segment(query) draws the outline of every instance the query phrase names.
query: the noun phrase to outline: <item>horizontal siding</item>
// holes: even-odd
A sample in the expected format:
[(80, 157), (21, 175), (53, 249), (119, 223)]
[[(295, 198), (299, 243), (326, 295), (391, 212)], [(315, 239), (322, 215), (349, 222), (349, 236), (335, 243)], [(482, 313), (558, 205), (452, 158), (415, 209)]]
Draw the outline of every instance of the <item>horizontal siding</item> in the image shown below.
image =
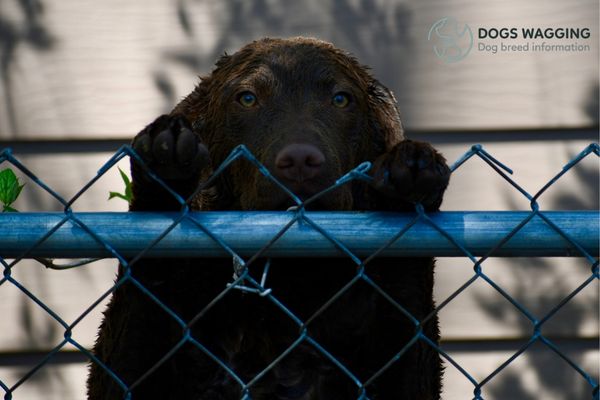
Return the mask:
[[(598, 34), (598, 3), (592, 0), (562, 1), (533, 0), (528, 2), (497, 0), (482, 2), (471, 0), (451, 0), (441, 5), (436, 0), (363, 2), (307, 0), (303, 2), (273, 1), (168, 2), (157, 0), (124, 2), (119, 1), (66, 0), (58, 2), (44, 1), (44, 13), (38, 17), (40, 30), (49, 38), (35, 47), (22, 38), (14, 43), (14, 51), (5, 54), (8, 68), (4, 79), (0, 79), (0, 138), (90, 138), (125, 137), (138, 130), (159, 114), (168, 110), (193, 88), (199, 74), (207, 74), (220, 53), (234, 51), (246, 42), (266, 35), (277, 36), (311, 35), (329, 40), (355, 54), (364, 63), (372, 66), (375, 75), (395, 92), (407, 126), (412, 129), (428, 129), (576, 127), (598, 122)], [(556, 53), (488, 54), (475, 51), (458, 64), (445, 64), (436, 58), (426, 35), (433, 23), (444, 16), (452, 16), (474, 28), (508, 26), (591, 27), (588, 52)], [(15, 35), (27, 27), (16, 0), (8, 0), (0, 4), (0, 12), (15, 28)], [(178, 17), (184, 15), (191, 26), (187, 32)]]
[[(598, 128), (587, 128), (553, 129), (544, 128), (534, 129), (521, 129), (503, 130), (499, 129), (423, 130), (407, 130), (405, 136), (411, 139), (431, 142), (437, 145), (457, 144), (466, 146), (480, 142), (488, 144), (499, 143), (510, 143), (517, 144), (521, 142), (534, 142), (547, 143), (564, 141), (590, 143), (597, 141), (598, 137)], [(35, 155), (73, 153), (79, 154), (88, 153), (114, 153), (122, 146), (130, 144), (133, 137), (137, 131), (119, 134), (122, 138), (84, 138), (68, 140), (60, 139), (42, 139), (38, 137), (19, 139), (0, 139), (0, 149), (9, 148), (15, 153), (21, 155), (31, 154)]]
[[(483, 387), (482, 395), (484, 399), (519, 400), (537, 399), (554, 400), (584, 400), (592, 398), (590, 387), (587, 382), (554, 353), (539, 345), (535, 345)], [(65, 354), (55, 359), (13, 392), (13, 400), (80, 400), (85, 398), (85, 383), (87, 372), (85, 360), (77, 354)], [(498, 347), (477, 346), (478, 351), (462, 351), (450, 345), (445, 347), (447, 354), (460, 364), (476, 381), (481, 381), (498, 368), (518, 350), (518, 344)], [(461, 400), (473, 398), (473, 385), (461, 372), (446, 362), (442, 400)], [(40, 361), (40, 356), (28, 355), (12, 357), (8, 366), (0, 356), (0, 377), (10, 387)], [(595, 371), (600, 361), (595, 347), (587, 348), (578, 344), (558, 341), (558, 346), (571, 358), (577, 361), (585, 369)]]

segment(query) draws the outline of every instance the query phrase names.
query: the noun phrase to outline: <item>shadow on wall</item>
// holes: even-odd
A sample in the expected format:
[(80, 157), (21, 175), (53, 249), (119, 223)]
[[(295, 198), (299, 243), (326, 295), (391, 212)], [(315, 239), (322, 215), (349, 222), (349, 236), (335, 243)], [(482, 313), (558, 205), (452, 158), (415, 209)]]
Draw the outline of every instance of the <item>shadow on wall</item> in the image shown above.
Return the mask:
[[(13, 138), (18, 137), (19, 129), (13, 96), (11, 75), (13, 71), (18, 51), (25, 46), (41, 52), (51, 50), (56, 41), (43, 22), (44, 4), (39, 0), (1, 0), (12, 4), (8, 4), (17, 12), (17, 16), (3, 14), (4, 8), (0, 7), (0, 95), (4, 100), (5, 114), (7, 118), (7, 134)], [(53, 346), (58, 333), (56, 325), (47, 319), (41, 322), (35, 320), (36, 312), (33, 302), (23, 296), (20, 302), (20, 323), (23, 334), (23, 347), (32, 349), (42, 347), (46, 349), (49, 345)], [(65, 379), (59, 372), (48, 369), (44, 369), (31, 378), (40, 388), (42, 392), (51, 389), (56, 382), (65, 384)], [(47, 291), (47, 284), (41, 276), (37, 281), (26, 283), (37, 286), (42, 295)]]
[[(527, 258), (507, 260), (497, 275), (510, 276), (510, 289), (508, 294), (522, 304), (539, 321), (591, 275), (590, 264), (582, 259), (564, 260), (560, 259)], [(538, 342), (518, 358), (519, 368), (509, 366), (485, 386), (486, 398), (498, 399), (532, 400), (540, 398), (540, 393), (530, 387), (524, 369), (532, 373), (546, 393), (552, 393), (551, 398), (557, 400), (583, 399), (591, 397), (591, 388), (583, 378), (551, 349)], [(590, 323), (589, 317), (598, 315), (597, 281), (594, 281), (542, 326), (542, 333), (552, 330), (555, 336), (566, 338), (576, 338), (583, 326)], [(554, 192), (540, 209), (544, 210), (596, 210), (600, 207), (598, 192), (598, 171), (596, 167), (582, 162), (568, 172), (577, 182), (578, 192), (573, 193), (565, 190)], [(533, 333), (533, 325), (520, 311), (507, 301), (498, 301), (498, 296), (489, 297), (485, 291), (476, 294), (477, 302), (489, 316), (503, 324), (515, 327), (522, 336), (527, 338)], [(564, 341), (557, 346), (579, 366), (583, 366), (585, 346), (576, 349)], [(505, 200), (508, 209), (520, 209), (508, 191)], [(560, 279), (561, 274), (580, 276), (579, 280)], [(572, 159), (577, 155), (566, 150), (565, 159)], [(597, 371), (587, 371), (598, 380)], [(528, 342), (524, 339), (520, 345), (524, 345)], [(484, 273), (488, 273), (483, 263)]]
[(47, 51), (52, 49), (55, 41), (43, 22), (44, 6), (41, 0), (2, 0), (15, 3), (19, 12), (19, 24), (14, 19), (2, 14), (2, 8), (0, 8), (0, 80), (2, 85), (4, 101), (8, 120), (8, 127), (10, 136), (17, 137), (19, 129), (15, 111), (12, 90), (11, 75), (13, 64), (16, 59), (16, 55), (20, 47), (27, 46), (39, 51)]
[[(591, 398), (591, 387), (579, 374), (547, 346), (537, 342), (523, 354), (484, 387), (484, 398), (496, 399), (532, 400), (540, 398), (540, 392), (530, 386), (531, 378), (535, 378), (546, 394), (552, 393), (549, 398), (555, 400), (563, 400)], [(572, 292), (575, 288), (556, 278), (552, 287), (539, 284), (539, 276), (556, 274), (558, 270), (555, 263), (540, 259), (519, 259), (510, 261), (511, 264), (502, 267), (503, 272), (513, 275), (511, 289), (508, 294), (524, 305), (534, 317), (541, 319)], [(597, 304), (598, 299), (588, 288), (565, 306), (564, 311), (560, 311), (543, 326), (542, 334), (550, 324), (567, 337), (575, 337), (590, 315), (596, 315), (598, 311)], [(507, 325), (516, 326), (523, 336), (528, 337), (533, 333), (533, 324), (527, 319), (513, 306), (505, 301), (499, 301), (497, 296), (493, 297), (493, 301), (483, 293), (478, 293), (476, 297), (478, 302), (488, 315)], [(565, 354), (579, 366), (583, 366), (585, 345), (574, 350), (567, 341), (557, 341), (551, 338)], [(577, 262), (568, 266), (581, 270), (590, 267)], [(506, 354), (513, 354), (519, 349), (515, 347)], [(527, 340), (522, 340), (518, 346), (526, 345)], [(594, 376), (595, 371), (586, 371)]]
[[(216, 8), (214, 2), (206, 0), (178, 0), (175, 8), (181, 28), (189, 40), (182, 50), (167, 50), (161, 57), (161, 69), (154, 73), (154, 82), (164, 101), (163, 112), (171, 111), (176, 101), (174, 84), (168, 70), (173, 67), (183, 67), (195, 74), (208, 74), (212, 69), (215, 61), (224, 51), (233, 52), (248, 42), (266, 36), (279, 37), (312, 36), (329, 41), (353, 54), (363, 63), (372, 67), (376, 77), (387, 77), (382, 83), (396, 92), (405, 86), (405, 63), (400, 61), (410, 48), (409, 30), (411, 15), (406, 5), (392, 1), (376, 2), (369, 0), (352, 1), (348, 0), (309, 0), (301, 2), (285, 1), (272, 2), (265, 0), (222, 0)], [(211, 26), (217, 31), (212, 50), (202, 50), (201, 42), (207, 26), (193, 21), (211, 9), (210, 21), (215, 21)]]

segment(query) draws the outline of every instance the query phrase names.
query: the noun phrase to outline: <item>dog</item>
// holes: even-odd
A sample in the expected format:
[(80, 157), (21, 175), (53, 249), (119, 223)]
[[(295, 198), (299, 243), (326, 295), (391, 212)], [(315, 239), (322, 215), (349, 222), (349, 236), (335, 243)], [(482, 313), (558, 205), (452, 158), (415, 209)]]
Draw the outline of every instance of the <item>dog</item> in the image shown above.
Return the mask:
[[(433, 297), (433, 258), (376, 258), (365, 264), (363, 273), (383, 291), (384, 295), (363, 279), (356, 279), (358, 266), (347, 258), (273, 258), (268, 278), (273, 297), (230, 290), (221, 296), (232, 275), (232, 259), (169, 259), (143, 258), (119, 270), (118, 285), (105, 312), (93, 353), (100, 362), (91, 362), (88, 383), (88, 399), (119, 399), (131, 393), (133, 399), (354, 399), (364, 395), (371, 399), (440, 399), (442, 363), (437, 350), (422, 340), (412, 340), (420, 332), (435, 344), (440, 338)], [(284, 190), (243, 159), (233, 163), (207, 185), (201, 186), (237, 145), (244, 144), (279, 182), (304, 201), (334, 184), (338, 178), (365, 160), (372, 162), (372, 182), (352, 181), (305, 205), (310, 210), (413, 211), (418, 203), (427, 211), (438, 210), (451, 173), (443, 156), (428, 143), (406, 140), (394, 95), (351, 55), (329, 43), (312, 38), (264, 39), (250, 43), (231, 55), (222, 55), (211, 74), (202, 78), (198, 86), (167, 115), (160, 116), (134, 138), (132, 146), (145, 163), (132, 162), (133, 198), (130, 211), (180, 211), (181, 205), (174, 196), (146, 172), (148, 167), (172, 190), (187, 200), (192, 210), (285, 210), (296, 204)], [(265, 259), (259, 258), (248, 266), (251, 276), (260, 276)], [(278, 307), (273, 298), (286, 306), (303, 323), (299, 325)], [(397, 305), (421, 323), (415, 324)], [(159, 298), (161, 305), (151, 299), (147, 291)]]

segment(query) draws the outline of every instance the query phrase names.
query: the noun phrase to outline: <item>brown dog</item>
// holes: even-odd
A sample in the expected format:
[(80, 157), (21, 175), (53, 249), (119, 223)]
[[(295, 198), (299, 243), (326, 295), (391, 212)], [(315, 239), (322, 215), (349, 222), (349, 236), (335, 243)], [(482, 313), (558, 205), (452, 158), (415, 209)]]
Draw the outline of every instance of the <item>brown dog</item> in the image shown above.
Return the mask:
[[(357, 275), (357, 265), (348, 259), (273, 259), (268, 280), (274, 297), (305, 323), (300, 327), (269, 298), (232, 290), (217, 298), (231, 279), (231, 259), (143, 259), (119, 271), (121, 283), (107, 308), (94, 353), (121, 380), (121, 384), (96, 363), (92, 363), (88, 383), (89, 399), (123, 399), (129, 388), (133, 399), (239, 399), (247, 395), (253, 399), (354, 399), (366, 394), (371, 399), (439, 399), (442, 364), (438, 353), (423, 340), (410, 342), (420, 331), (433, 342), (439, 341), (437, 317), (430, 317), (423, 324), (415, 323), (433, 312), (433, 259), (374, 259), (364, 266), (365, 276), (385, 291), (387, 298), (364, 279), (359, 279), (326, 307), (320, 309)], [(450, 175), (443, 157), (428, 144), (406, 140), (393, 95), (350, 55), (327, 43), (313, 39), (297, 38), (288, 40), (266, 39), (251, 43), (233, 55), (220, 58), (214, 71), (167, 116), (160, 117), (137, 135), (132, 145), (148, 166), (185, 199), (193, 194), (201, 181), (220, 165), (235, 146), (243, 143), (276, 178), (303, 200), (331, 186), (336, 179), (365, 160), (373, 162), (373, 183), (351, 182), (310, 203), (310, 210), (356, 210), (411, 211), (418, 202), (431, 212), (439, 207)], [(294, 204), (287, 194), (246, 161), (237, 161), (224, 171), (211, 186), (191, 199), (192, 208), (203, 210), (284, 210)], [(179, 210), (179, 202), (145, 173), (143, 167), (132, 162), (134, 200), (130, 210)], [(249, 266), (252, 276), (260, 275), (263, 259)], [(163, 307), (151, 300), (145, 290), (160, 298)], [(209, 351), (222, 362), (222, 366), (208, 355)], [(408, 317), (397, 304), (416, 319)], [(331, 360), (333, 356), (346, 370)]]

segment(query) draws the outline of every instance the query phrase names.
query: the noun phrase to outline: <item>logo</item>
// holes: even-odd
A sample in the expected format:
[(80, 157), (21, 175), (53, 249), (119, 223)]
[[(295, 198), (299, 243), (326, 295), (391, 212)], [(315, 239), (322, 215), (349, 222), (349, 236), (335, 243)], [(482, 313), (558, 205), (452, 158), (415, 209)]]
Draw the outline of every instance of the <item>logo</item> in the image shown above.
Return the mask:
[(446, 63), (455, 63), (465, 58), (472, 49), (474, 40), (471, 28), (466, 23), (459, 27), (459, 23), (452, 17), (444, 17), (433, 24), (428, 35), (428, 39), (433, 45), (433, 50), (437, 57)]

